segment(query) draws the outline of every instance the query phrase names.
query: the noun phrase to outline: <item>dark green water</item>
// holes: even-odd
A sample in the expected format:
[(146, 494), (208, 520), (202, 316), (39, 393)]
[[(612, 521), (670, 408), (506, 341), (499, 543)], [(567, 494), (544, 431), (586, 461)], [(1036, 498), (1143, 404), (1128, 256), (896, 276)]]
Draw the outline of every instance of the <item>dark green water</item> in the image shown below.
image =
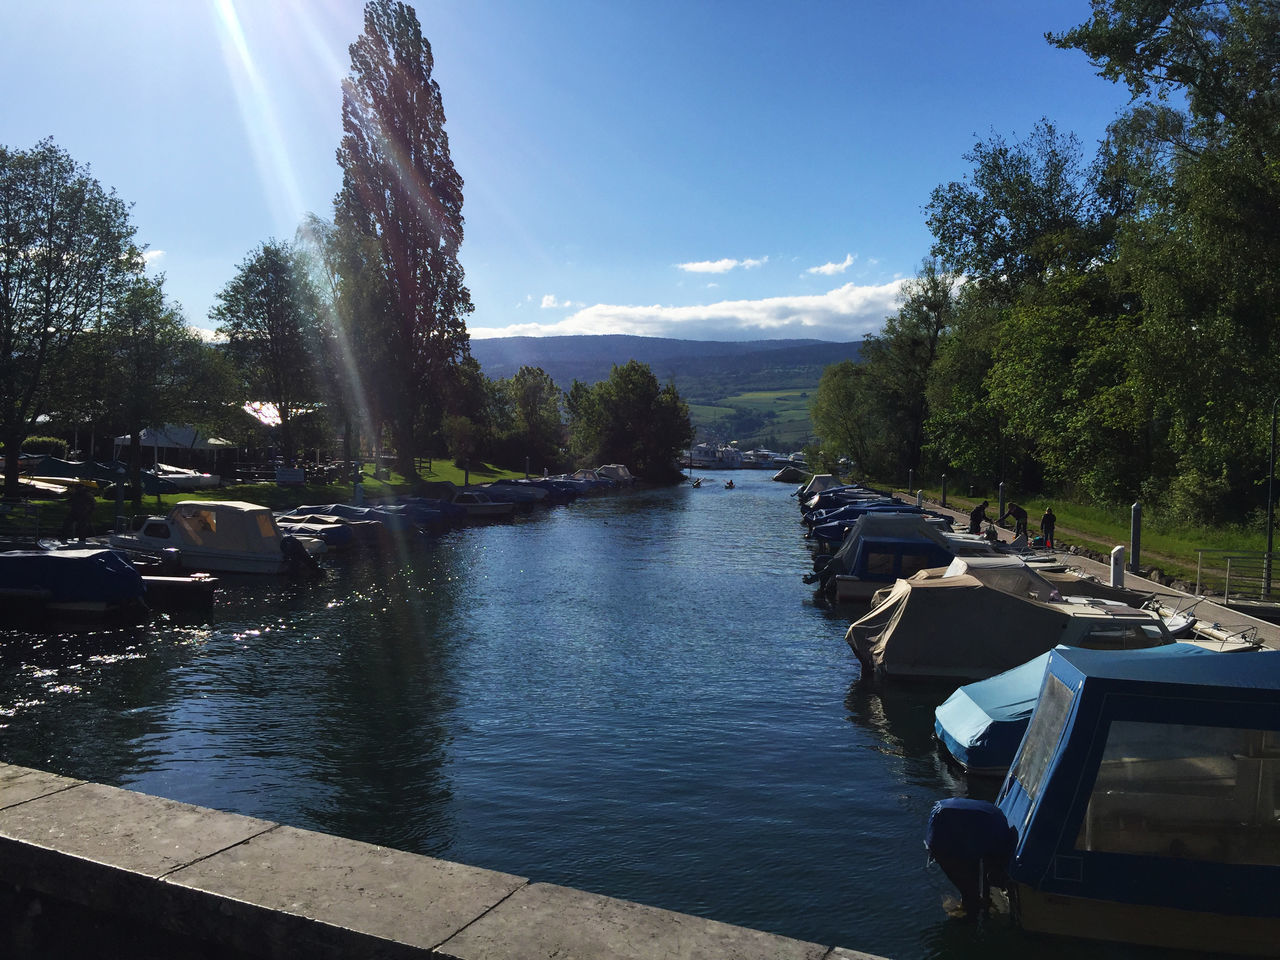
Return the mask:
[(35, 637), (0, 631), (0, 759), (811, 940), (898, 957), (1157, 956), (1124, 948), (1027, 938), (1000, 920), (977, 927), (948, 920), (941, 906), (950, 886), (937, 868), (926, 869), (922, 838), (931, 804), (969, 789), (938, 757), (931, 740), (932, 711), (948, 690), (868, 687), (843, 637), (850, 613), (823, 608), (800, 579), (810, 562), (790, 485), (772, 483), (766, 473), (738, 472), (731, 492), (715, 476), (702, 487), (627, 493), (534, 512), (513, 523), (461, 530), (372, 557), (335, 562), (316, 580), (241, 579), (225, 585), (208, 624), (166, 624), (134, 632)]

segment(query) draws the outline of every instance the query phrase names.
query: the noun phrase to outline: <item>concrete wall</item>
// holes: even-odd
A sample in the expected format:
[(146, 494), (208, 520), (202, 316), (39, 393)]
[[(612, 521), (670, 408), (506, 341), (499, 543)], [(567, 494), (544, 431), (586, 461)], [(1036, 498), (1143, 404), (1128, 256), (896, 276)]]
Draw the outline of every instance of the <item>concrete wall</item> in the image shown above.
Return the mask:
[(867, 954), (805, 942), (482, 869), (298, 829), (16, 766), (0, 764), (0, 912), (7, 913), (7, 943), (0, 941), (0, 954), (12, 958), (52, 956), (158, 958), (456, 958), (460, 960), (506, 960), (627, 958), (660, 960), (869, 960)]

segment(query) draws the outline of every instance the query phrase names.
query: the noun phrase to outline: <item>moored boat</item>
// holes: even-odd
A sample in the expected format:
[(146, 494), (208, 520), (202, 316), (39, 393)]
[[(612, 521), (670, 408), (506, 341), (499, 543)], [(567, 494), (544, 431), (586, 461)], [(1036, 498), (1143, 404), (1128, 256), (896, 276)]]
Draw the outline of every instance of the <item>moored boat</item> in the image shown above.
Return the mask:
[(1038, 704), (996, 804), (955, 799), (935, 803), (926, 839), (931, 855), (959, 888), (968, 912), (983, 910), (991, 886), (1005, 887), (1016, 919), (1026, 931), (1208, 952), (1274, 956), (1280, 937), (1280, 903), (1273, 893), (1280, 882), (1280, 652), (1156, 658), (1077, 649), (1055, 649), (1050, 656)]
[(177, 503), (166, 517), (143, 517), (135, 530), (109, 537), (111, 547), (128, 552), (152, 556), (176, 549), (181, 569), (191, 571), (274, 574), (287, 572), (311, 561), (324, 551), (324, 542), (315, 538), (283, 534), (268, 507), (241, 501), (206, 501), (190, 500)]

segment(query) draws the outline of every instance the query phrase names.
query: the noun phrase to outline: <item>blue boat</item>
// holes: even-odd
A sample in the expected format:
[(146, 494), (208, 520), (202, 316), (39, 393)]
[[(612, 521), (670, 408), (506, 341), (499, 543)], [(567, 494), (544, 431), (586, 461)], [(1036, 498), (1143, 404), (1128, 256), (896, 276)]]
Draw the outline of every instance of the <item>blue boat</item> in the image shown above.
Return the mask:
[(1280, 739), (1280, 651), (1165, 657), (1078, 649), (1055, 649), (1050, 655), (1039, 701), (996, 805), (972, 800), (946, 800), (933, 807), (927, 839), (931, 855), (960, 889), (967, 909), (982, 909), (990, 885), (1006, 887), (1014, 915), (1027, 931), (1145, 944), (1164, 948), (1274, 956), (1280, 939)]
[(146, 589), (140, 572), (119, 552), (101, 548), (7, 551), (0, 554), (0, 610), (17, 619), (39, 619), (46, 616), (76, 620), (105, 621), (129, 621), (143, 619), (150, 613), (144, 601)]
[[(1011, 766), (1038, 700), (1050, 656), (1051, 650), (1026, 663), (992, 677), (959, 687), (935, 711), (935, 736), (950, 756), (969, 774), (1004, 777)], [(1174, 643), (1145, 649), (1143, 655), (1149, 658), (1222, 655), (1191, 644)]]

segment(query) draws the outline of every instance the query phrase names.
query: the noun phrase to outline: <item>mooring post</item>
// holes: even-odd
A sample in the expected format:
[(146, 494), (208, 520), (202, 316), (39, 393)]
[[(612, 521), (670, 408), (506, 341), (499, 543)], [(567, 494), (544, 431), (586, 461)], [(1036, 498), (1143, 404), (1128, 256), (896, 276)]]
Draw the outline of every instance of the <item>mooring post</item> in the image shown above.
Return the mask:
[(947, 506), (947, 477), (945, 473), (941, 475), (941, 506), (946, 509)]
[(1001, 481), (998, 485), (998, 517), (1003, 517), (1005, 510), (1005, 482)]
[(1125, 549), (1123, 545), (1118, 545), (1113, 548), (1110, 557), (1110, 574), (1111, 586), (1123, 589), (1125, 576), (1124, 565)]
[(919, 488), (916, 492), (916, 506), (919, 508), (923, 508), (923, 490)]
[(914, 486), (914, 468), (909, 468), (908, 474), (908, 478), (907, 491), (911, 490)]
[(1138, 573), (1140, 554), (1141, 519), (1142, 513), (1140, 502), (1136, 501), (1131, 506), (1131, 536), (1130, 540), (1131, 554), (1130, 568), (1133, 573)]

